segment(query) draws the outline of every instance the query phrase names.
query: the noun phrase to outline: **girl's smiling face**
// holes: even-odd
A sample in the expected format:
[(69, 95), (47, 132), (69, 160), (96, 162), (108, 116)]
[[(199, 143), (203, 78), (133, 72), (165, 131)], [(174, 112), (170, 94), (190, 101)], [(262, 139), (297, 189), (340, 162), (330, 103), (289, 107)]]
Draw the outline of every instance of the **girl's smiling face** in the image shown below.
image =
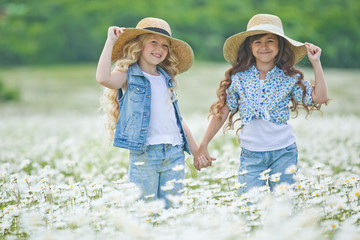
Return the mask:
[(277, 36), (273, 34), (266, 34), (250, 43), (250, 46), (252, 53), (256, 59), (256, 65), (261, 65), (265, 64), (267, 65), (271, 64), (274, 65), (275, 63), (275, 58), (277, 55), (279, 51), (279, 42)]
[(156, 68), (157, 67), (155, 66), (164, 61), (169, 51), (169, 40), (165, 37), (156, 34), (152, 34), (150, 37), (146, 38), (139, 60), (139, 62), (140, 68), (146, 72), (149, 68), (152, 69)]

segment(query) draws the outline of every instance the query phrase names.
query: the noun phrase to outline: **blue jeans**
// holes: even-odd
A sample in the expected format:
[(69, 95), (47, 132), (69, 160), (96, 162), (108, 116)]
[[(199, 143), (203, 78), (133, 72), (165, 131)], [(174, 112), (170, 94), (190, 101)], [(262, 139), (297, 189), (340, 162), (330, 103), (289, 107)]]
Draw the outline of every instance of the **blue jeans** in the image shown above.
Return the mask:
[[(296, 143), (294, 143), (282, 149), (271, 151), (266, 151), (260, 152), (254, 151), (250, 151), (243, 148), (242, 149), (240, 160), (240, 166), (238, 179), (240, 184), (246, 183), (245, 187), (239, 188), (238, 193), (239, 197), (243, 193), (255, 187), (260, 187), (266, 185), (266, 181), (259, 179), (261, 173), (267, 169), (271, 169), (269, 175), (281, 173), (280, 180), (275, 182), (268, 180), (268, 184), (271, 190), (272, 191), (277, 184), (285, 182), (293, 185), (294, 181), (293, 174), (286, 174), (285, 171), (289, 166), (293, 165), (297, 165), (298, 156), (298, 152), (297, 148)], [(241, 175), (245, 170), (246, 174)]]
[[(157, 145), (151, 145), (147, 146), (145, 152), (134, 150), (130, 150), (129, 171), (129, 181), (135, 183), (142, 191), (142, 198), (146, 201), (158, 199), (164, 199), (166, 208), (169, 208), (169, 201), (166, 197), (167, 194), (178, 195), (183, 186), (182, 183), (177, 182), (177, 180), (181, 180), (185, 178), (184, 168), (177, 169), (173, 170), (174, 167), (180, 165), (185, 166), (185, 162), (184, 145), (173, 146), (168, 144), (159, 144)], [(166, 187), (166, 189), (162, 189), (162, 185)], [(170, 182), (166, 185), (169, 180)]]

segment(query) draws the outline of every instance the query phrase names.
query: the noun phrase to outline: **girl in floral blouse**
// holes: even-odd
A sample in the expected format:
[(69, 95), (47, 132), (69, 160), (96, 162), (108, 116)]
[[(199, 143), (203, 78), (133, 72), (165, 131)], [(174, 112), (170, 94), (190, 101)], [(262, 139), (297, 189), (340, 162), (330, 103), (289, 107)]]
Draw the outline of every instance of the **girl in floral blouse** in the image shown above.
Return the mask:
[[(255, 187), (259, 187), (269, 183), (269, 175), (272, 179), (270, 186), (271, 191), (276, 184), (286, 182), (290, 184), (294, 182), (293, 175), (294, 171), (286, 171), (289, 167), (297, 165), (297, 148), (291, 125), (287, 124), (290, 110), (297, 112), (299, 105), (302, 105), (308, 114), (314, 109), (318, 110), (323, 103), (327, 103), (328, 97), (326, 84), (320, 60), (321, 49), (313, 44), (297, 42), (284, 35), (281, 19), (276, 16), (267, 14), (258, 14), (251, 18), (247, 27), (247, 31), (236, 34), (227, 39), (224, 45), (224, 57), (232, 66), (225, 74), (225, 79), (221, 81), (220, 85), (217, 91), (218, 101), (211, 106), (210, 111), (212, 118), (200, 146), (195, 156), (197, 169), (210, 166), (214, 159), (208, 154), (207, 145), (223, 125), (227, 119), (229, 119), (225, 127), (231, 129), (236, 121), (241, 121), (241, 126), (237, 131), (240, 141), (242, 150), (240, 160), (239, 180), (240, 186), (239, 195)], [(303, 73), (293, 66), (307, 54), (313, 67), (315, 75), (315, 86), (303, 79)], [(241, 117), (233, 122), (233, 116), (238, 112)], [(289, 102), (293, 105), (289, 108)]]

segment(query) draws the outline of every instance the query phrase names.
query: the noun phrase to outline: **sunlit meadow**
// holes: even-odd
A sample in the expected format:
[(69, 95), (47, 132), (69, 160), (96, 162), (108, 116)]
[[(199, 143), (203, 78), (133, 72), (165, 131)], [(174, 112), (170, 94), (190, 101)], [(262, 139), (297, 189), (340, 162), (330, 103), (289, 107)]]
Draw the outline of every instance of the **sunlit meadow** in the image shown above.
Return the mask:
[[(207, 239), (317, 239), (360, 239), (360, 98), (357, 92), (360, 86), (359, 70), (325, 70), (332, 102), (323, 108), (323, 114), (315, 113), (305, 119), (304, 113), (289, 122), (293, 125), (299, 150), (299, 164), (294, 185), (278, 185), (272, 194), (267, 187), (260, 188), (238, 197), (237, 190), (242, 186), (237, 183), (240, 151), (234, 131), (220, 132), (210, 145), (210, 153), (217, 158), (213, 166), (198, 172), (193, 168), (191, 156), (187, 156), (185, 168), (186, 176), (183, 193), (179, 196), (168, 195), (173, 207), (165, 211), (161, 201), (138, 201), (139, 191), (127, 178), (128, 152), (111, 146), (107, 139), (107, 135), (98, 102), (102, 90), (94, 80), (95, 66), (69, 66), (2, 69), (1, 75), (9, 87), (20, 88), (21, 102), (0, 104), (0, 239)], [(197, 141), (201, 140), (208, 122), (207, 109), (215, 99), (215, 91), (227, 65), (198, 63), (188, 72), (179, 77), (179, 98), (184, 117)], [(268, 187), (279, 179), (271, 170), (262, 176)], [(305, 76), (312, 80), (311, 72), (305, 71)], [(289, 168), (288, 173), (296, 172), (296, 168)]]

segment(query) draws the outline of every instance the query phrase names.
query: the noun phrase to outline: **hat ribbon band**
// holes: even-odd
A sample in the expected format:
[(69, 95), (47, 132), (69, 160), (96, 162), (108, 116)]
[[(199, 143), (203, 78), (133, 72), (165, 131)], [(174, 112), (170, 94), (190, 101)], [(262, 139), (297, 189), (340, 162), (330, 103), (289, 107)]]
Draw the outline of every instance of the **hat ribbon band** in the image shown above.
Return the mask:
[(270, 24), (262, 24), (254, 26), (249, 29), (246, 30), (248, 31), (259, 30), (270, 31), (274, 31), (280, 33), (282, 35), (284, 35), (284, 33), (283, 29), (274, 25)]
[(146, 27), (148, 28), (144, 28), (142, 29), (149, 30), (155, 32), (157, 32), (168, 36), (172, 36), (165, 30), (160, 28), (154, 27)]

